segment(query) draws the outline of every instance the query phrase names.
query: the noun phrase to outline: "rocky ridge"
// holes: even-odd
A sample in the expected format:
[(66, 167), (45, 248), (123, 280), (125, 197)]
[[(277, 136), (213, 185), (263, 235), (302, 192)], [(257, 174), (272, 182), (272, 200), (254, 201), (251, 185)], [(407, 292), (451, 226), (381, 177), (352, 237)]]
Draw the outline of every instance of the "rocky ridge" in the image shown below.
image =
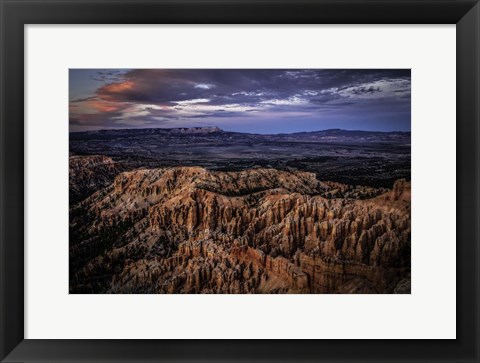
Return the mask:
[(69, 183), (70, 203), (73, 204), (83, 199), (94, 192), (109, 185), (113, 182), (115, 176), (126, 169), (125, 167), (111, 158), (103, 155), (95, 155), (91, 156), (69, 156)]
[(410, 274), (410, 184), (404, 180), (397, 181), (392, 190), (349, 186), (337, 183), (317, 181), (315, 174), (299, 171), (291, 172), (263, 168), (232, 172), (211, 171), (198, 167), (180, 167), (161, 169), (145, 169), (119, 173), (110, 183), (70, 209), (70, 286), (73, 293), (351, 293), (410, 292), (404, 278)]

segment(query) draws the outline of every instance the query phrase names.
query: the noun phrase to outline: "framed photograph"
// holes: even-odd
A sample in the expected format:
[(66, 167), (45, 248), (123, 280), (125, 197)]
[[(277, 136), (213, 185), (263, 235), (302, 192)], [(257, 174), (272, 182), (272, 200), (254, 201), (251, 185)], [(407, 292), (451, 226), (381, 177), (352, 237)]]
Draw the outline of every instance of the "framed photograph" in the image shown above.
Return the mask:
[(0, 358), (2, 362), (188, 361), (479, 362), (479, 246), (480, 6), (478, 1), (224, 1), (18, 1), (2, 0), (1, 79), (1, 263)]

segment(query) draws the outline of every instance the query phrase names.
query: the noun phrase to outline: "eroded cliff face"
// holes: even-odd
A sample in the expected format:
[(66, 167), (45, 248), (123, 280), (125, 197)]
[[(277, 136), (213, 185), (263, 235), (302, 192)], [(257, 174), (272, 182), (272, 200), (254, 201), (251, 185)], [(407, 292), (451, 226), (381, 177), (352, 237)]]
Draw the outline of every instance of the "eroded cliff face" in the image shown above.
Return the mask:
[(85, 198), (94, 192), (111, 184), (116, 176), (120, 173), (125, 170), (124, 166), (112, 160), (112, 158), (101, 155), (95, 155), (91, 156), (69, 156), (69, 185), (70, 203), (73, 204)]
[(140, 293), (409, 293), (410, 255), (410, 182), (398, 180), (392, 190), (348, 186), (336, 183), (318, 181), (313, 173), (280, 171), (275, 169), (255, 169), (238, 172), (213, 172), (199, 167), (181, 167), (165, 169), (139, 170), (118, 174), (111, 184), (95, 193), (71, 209), (70, 222), (70, 292)]

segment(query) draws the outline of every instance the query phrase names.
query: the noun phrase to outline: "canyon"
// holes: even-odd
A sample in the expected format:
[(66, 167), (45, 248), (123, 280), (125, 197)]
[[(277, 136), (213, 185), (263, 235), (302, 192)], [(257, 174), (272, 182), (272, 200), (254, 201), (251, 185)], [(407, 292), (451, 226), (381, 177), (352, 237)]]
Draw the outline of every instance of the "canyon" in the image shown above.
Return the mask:
[[(157, 160), (119, 157), (122, 152), (87, 155), (78, 152), (78, 144), (70, 157), (70, 293), (350, 293), (410, 293), (411, 233), (411, 185), (407, 178), (388, 177), (382, 183), (358, 184), (341, 182), (342, 178), (323, 179), (321, 174), (299, 167), (281, 168), (266, 164), (235, 168), (211, 168), (201, 165), (158, 165)], [(188, 133), (188, 139), (218, 134), (219, 130), (206, 129)], [(394, 151), (399, 136), (405, 144), (404, 135), (394, 136)], [(186, 132), (176, 131), (175, 138)], [(393, 180), (387, 188), (387, 180)]]

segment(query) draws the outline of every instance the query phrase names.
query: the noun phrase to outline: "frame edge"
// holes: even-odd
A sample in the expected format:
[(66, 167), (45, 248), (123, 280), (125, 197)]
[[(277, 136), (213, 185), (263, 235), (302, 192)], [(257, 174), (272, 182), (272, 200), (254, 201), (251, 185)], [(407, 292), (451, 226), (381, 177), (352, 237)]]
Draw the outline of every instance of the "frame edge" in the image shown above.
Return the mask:
[[(15, 145), (16, 136), (23, 137), (23, 126), (7, 120), (23, 120), (23, 68), (15, 64), (15, 60), (23, 59), (23, 24), (24, 14), (19, 13), (20, 7), (13, 8), (13, 2), (0, 0), (1, 46), (0, 131), (1, 142), (0, 171), (0, 253), (1, 257), (0, 336), (0, 361), (26, 361), (51, 360), (54, 356), (42, 356), (32, 357), (27, 350), (32, 346), (23, 337), (24, 312), (23, 307), (24, 298), (23, 285), (23, 244), (16, 245), (10, 241), (23, 241), (23, 196), (23, 184), (19, 184), (18, 180), (24, 180), (23, 161), (23, 144)], [(480, 292), (478, 288), (479, 278), (479, 229), (478, 222), (480, 203), (479, 183), (480, 179), (478, 167), (479, 163), (480, 117), (478, 101), (480, 97), (480, 32), (480, 6), (478, 1), (468, 3), (473, 5), (457, 25), (457, 85), (462, 84), (470, 91), (459, 94), (457, 89), (457, 122), (460, 127), (457, 133), (458, 161), (461, 155), (465, 160), (457, 165), (457, 210), (475, 210), (470, 216), (464, 213), (457, 216), (457, 231), (461, 225), (473, 233), (462, 238), (472, 239), (473, 249), (462, 249), (457, 252), (457, 271), (473, 276), (472, 280), (476, 285), (459, 281), (457, 288), (462, 295), (457, 302), (457, 309), (472, 311), (476, 316), (467, 316), (462, 311), (458, 316), (460, 320), (467, 321), (473, 333), (468, 338), (470, 344), (461, 350), (467, 355), (456, 362), (478, 362), (480, 357), (478, 344), (479, 320), (478, 306)], [(5, 90), (5, 85), (18, 83), (7, 96)], [(472, 301), (465, 291), (474, 288), (476, 298)], [(472, 192), (467, 196), (458, 192), (459, 187)], [(467, 122), (473, 117), (476, 122), (468, 128)], [(460, 264), (463, 258), (473, 264)], [(464, 125), (460, 125), (461, 118), (466, 120)], [(461, 2), (465, 8), (468, 2)], [(14, 30), (6, 36), (7, 30)], [(74, 360), (70, 355), (69, 361)]]

